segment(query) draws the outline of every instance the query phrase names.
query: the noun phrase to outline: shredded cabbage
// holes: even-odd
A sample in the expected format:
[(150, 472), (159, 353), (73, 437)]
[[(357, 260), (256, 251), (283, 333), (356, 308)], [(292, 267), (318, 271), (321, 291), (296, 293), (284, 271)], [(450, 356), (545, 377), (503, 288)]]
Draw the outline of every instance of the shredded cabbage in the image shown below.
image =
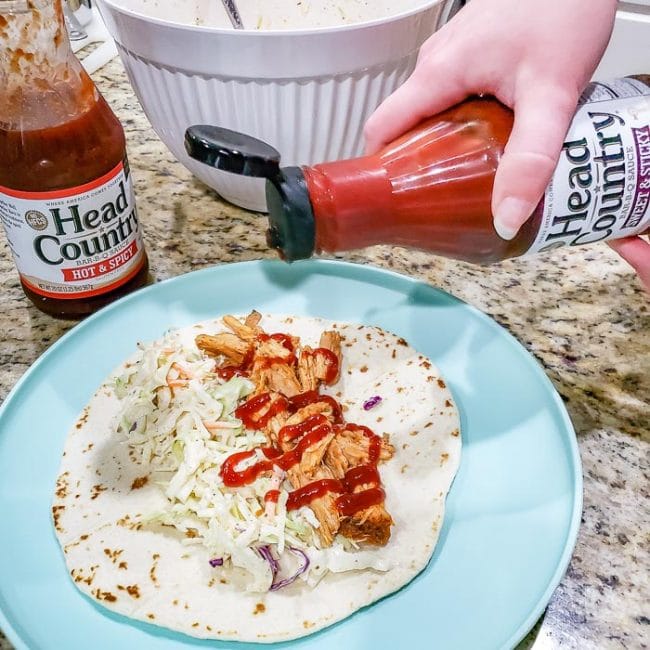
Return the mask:
[[(310, 557), (310, 567), (298, 579), (315, 585), (328, 570), (336, 572), (366, 568), (384, 571), (389, 568), (364, 551), (348, 551), (344, 540), (337, 540), (331, 548), (321, 550), (315, 530), (319, 522), (308, 506), (287, 513), (286, 504), (291, 486), (278, 469), (273, 476), (261, 476), (250, 485), (235, 489), (224, 486), (218, 470), (229, 455), (267, 444), (263, 432), (247, 430), (233, 412), (255, 389), (248, 379), (236, 376), (225, 382), (214, 373), (214, 360), (204, 355), (178, 331), (170, 331), (160, 341), (140, 345), (138, 353), (114, 384), (114, 392), (122, 404), (115, 428), (138, 453), (137, 461), (155, 471), (156, 481), (169, 501), (164, 512), (149, 513), (143, 520), (172, 526), (184, 535), (184, 543), (205, 545), (211, 557), (223, 558), (224, 564), (208, 570), (220, 571), (237, 568), (246, 571), (245, 589), (257, 592), (269, 591), (273, 580), (271, 568), (257, 550), (261, 546), (270, 546), (283, 563), (290, 547), (304, 550)], [(275, 508), (267, 509), (263, 497), (269, 489), (279, 489), (280, 495)]]

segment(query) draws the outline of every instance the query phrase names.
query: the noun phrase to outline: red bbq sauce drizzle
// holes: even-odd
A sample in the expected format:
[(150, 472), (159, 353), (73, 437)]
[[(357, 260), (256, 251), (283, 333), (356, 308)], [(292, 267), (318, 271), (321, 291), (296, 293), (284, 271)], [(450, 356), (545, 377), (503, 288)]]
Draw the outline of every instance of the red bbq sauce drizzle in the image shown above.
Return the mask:
[(377, 468), (374, 464), (367, 464), (365, 465), (360, 465), (352, 468), (346, 472), (344, 480), (348, 492), (353, 492), (355, 488), (361, 485), (373, 483), (379, 485), (380, 483), (380, 477)]
[[(286, 411), (292, 414), (310, 404), (323, 402), (329, 405), (336, 428), (334, 429), (324, 414), (313, 414), (298, 424), (282, 426), (278, 434), (278, 443), (281, 447), (289, 441), (298, 439), (294, 448), (283, 453), (275, 447), (261, 448), (265, 458), (243, 469), (238, 469), (239, 464), (255, 456), (255, 450), (234, 453), (225, 460), (219, 473), (227, 487), (239, 487), (252, 483), (259, 475), (276, 467), (286, 471), (298, 464), (307, 450), (335, 431), (360, 431), (368, 440), (368, 463), (350, 469), (342, 480), (334, 479), (319, 479), (292, 491), (287, 499), (287, 510), (293, 510), (306, 505), (328, 493), (340, 494), (335, 502), (341, 515), (350, 516), (373, 505), (383, 502), (385, 496), (377, 469), (381, 448), (381, 439), (366, 426), (343, 422), (341, 406), (332, 396), (320, 394), (317, 390), (302, 393), (288, 399), (283, 396), (264, 393), (254, 396), (236, 409), (234, 414), (249, 428), (258, 430), (264, 428), (273, 416)], [(274, 363), (296, 364), (295, 346), (292, 338), (285, 334), (259, 334), (256, 341), (276, 340), (292, 354), (286, 357), (266, 357), (261, 360), (264, 368)], [(327, 348), (318, 348), (301, 354), (322, 357), (327, 368), (323, 382), (331, 385), (339, 375), (339, 363), (337, 355)], [(217, 369), (217, 373), (224, 378), (228, 379), (236, 375), (246, 375), (250, 372), (255, 354), (255, 345), (252, 345), (239, 366), (224, 366)], [(277, 503), (280, 490), (269, 490), (264, 497), (264, 501)], [(355, 492), (356, 488), (364, 485), (374, 486)]]
[(332, 416), (335, 423), (342, 423), (342, 412), (341, 407), (337, 401), (331, 396), (318, 393), (316, 390), (311, 390), (297, 395), (289, 399), (290, 406), (289, 411), (294, 413), (305, 406), (314, 403), (323, 402), (328, 404), (332, 410)]
[(273, 447), (261, 449), (267, 458), (243, 469), (237, 469), (239, 463), (254, 456), (255, 450), (233, 453), (223, 463), (219, 471), (225, 485), (229, 487), (239, 487), (250, 484), (263, 472), (272, 470), (274, 466), (286, 471), (298, 463), (307, 449), (317, 443), (332, 432), (332, 427), (328, 424), (317, 426), (303, 436), (293, 449), (283, 454)]
[(235, 376), (248, 376), (254, 355), (254, 346), (251, 346), (245, 354), (241, 364), (237, 365), (227, 365), (216, 368), (216, 374), (223, 379), (228, 380)]
[(248, 400), (235, 409), (235, 416), (241, 420), (245, 426), (251, 429), (262, 429), (274, 415), (278, 414), (286, 410), (288, 403), (285, 397), (281, 395), (277, 395), (273, 399), (270, 393), (262, 393)]
[(339, 426), (341, 430), (356, 431), (360, 432), (369, 439), (369, 449), (368, 447), (369, 462), (374, 464), (378, 463), (381, 450), (381, 439), (369, 428), (363, 425), (347, 423)]
[(327, 348), (320, 347), (310, 351), (303, 350), (302, 354), (311, 356), (311, 358), (321, 356), (326, 366), (326, 373), (323, 381), (328, 385), (334, 383), (338, 376), (339, 372), (339, 361), (337, 355)]
[(309, 483), (289, 493), (286, 506), (289, 511), (308, 505), (314, 500), (332, 492), (337, 493), (341, 493), (345, 492), (345, 486), (340, 480), (334, 479), (321, 479)]
[(271, 340), (281, 343), (286, 349), (293, 353), (295, 349), (293, 342), (292, 336), (282, 333), (278, 333), (270, 334), (262, 333), (257, 336), (257, 340), (261, 342), (265, 342)]
[(347, 516), (351, 516), (374, 505), (377, 505), (383, 502), (385, 498), (385, 493), (383, 489), (379, 487), (374, 487), (355, 493), (347, 493), (341, 496), (337, 500), (337, 508), (340, 514)]
[(318, 427), (325, 425), (331, 428), (327, 418), (321, 414), (315, 414), (308, 417), (303, 421), (299, 423), (291, 425), (286, 425), (279, 430), (278, 437), (278, 443), (282, 446), (283, 442), (297, 438)]
[(265, 493), (264, 498), (264, 502), (267, 503), (277, 503), (280, 495), (280, 491), (276, 489), (272, 489), (274, 490), (269, 490)]

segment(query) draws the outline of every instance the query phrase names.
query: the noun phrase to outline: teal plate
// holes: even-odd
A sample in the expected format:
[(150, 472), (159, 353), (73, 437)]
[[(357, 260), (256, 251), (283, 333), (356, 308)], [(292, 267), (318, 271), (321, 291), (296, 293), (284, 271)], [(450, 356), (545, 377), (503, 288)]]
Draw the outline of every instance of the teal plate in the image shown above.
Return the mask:
[(78, 592), (67, 574), (50, 518), (50, 504), (66, 432), (105, 376), (133, 350), (137, 341), (158, 338), (167, 328), (253, 308), (261, 311), (311, 315), (376, 325), (401, 335), (439, 366), (460, 407), (463, 444), (461, 466), (448, 498), (446, 519), (434, 555), (426, 569), (404, 588), (327, 629), (297, 641), (275, 644), (281, 648), (381, 650), (390, 648), (476, 650), (513, 647), (537, 621), (567, 567), (576, 538), (581, 512), (581, 469), (575, 434), (562, 402), (535, 360), (502, 328), (475, 309), (441, 291), (407, 277), (369, 267), (336, 262), (312, 261), (289, 265), (278, 262), (245, 262), (202, 270), (146, 288), (119, 301), (78, 325), (48, 350), (19, 381), (0, 409), (0, 625), (17, 648), (67, 650), (215, 648), (260, 649), (256, 644), (198, 640), (112, 614)]

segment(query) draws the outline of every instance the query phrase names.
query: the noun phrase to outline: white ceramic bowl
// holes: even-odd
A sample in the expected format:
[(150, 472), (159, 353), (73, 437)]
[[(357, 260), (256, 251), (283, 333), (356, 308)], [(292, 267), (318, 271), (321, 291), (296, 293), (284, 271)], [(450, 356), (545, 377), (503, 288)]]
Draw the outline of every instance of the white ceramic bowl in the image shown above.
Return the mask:
[[(100, 0), (99, 7), (107, 27), (115, 41), (133, 88), (156, 133), (183, 164), (227, 200), (250, 210), (266, 210), (263, 180), (240, 177), (216, 170), (187, 157), (183, 143), (185, 129), (192, 124), (212, 124), (243, 132), (266, 141), (282, 153), (282, 165), (302, 165), (359, 155), (363, 148), (362, 127), (376, 106), (405, 80), (413, 69), (420, 44), (442, 23), (447, 0), (416, 0), (421, 6), (390, 17), (362, 23), (317, 29), (258, 31), (195, 26), (147, 16), (127, 8), (130, 0)], [(181, 8), (184, 2), (172, 3)]]

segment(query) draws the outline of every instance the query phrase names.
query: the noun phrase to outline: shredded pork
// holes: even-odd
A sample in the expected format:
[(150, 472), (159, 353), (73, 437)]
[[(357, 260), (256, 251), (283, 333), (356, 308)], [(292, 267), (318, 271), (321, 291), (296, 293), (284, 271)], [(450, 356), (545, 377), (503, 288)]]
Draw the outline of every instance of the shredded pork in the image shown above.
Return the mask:
[[(317, 391), (328, 378), (330, 371), (327, 356), (307, 346), (300, 348), (300, 341), (295, 336), (290, 339), (295, 352), (278, 340), (260, 335), (266, 334), (259, 325), (261, 315), (253, 311), (242, 321), (232, 316), (224, 317), (223, 322), (232, 331), (215, 335), (198, 335), (195, 342), (199, 348), (217, 359), (219, 367), (248, 365), (242, 369), (256, 385), (255, 394), (270, 392), (274, 401), (282, 396), (289, 398), (311, 391)], [(307, 448), (299, 462), (286, 472), (293, 489), (297, 489), (319, 479), (343, 479), (349, 469), (369, 463), (370, 439), (358, 430), (336, 425), (336, 415), (328, 401), (316, 401), (301, 408), (291, 415), (284, 411), (273, 415), (263, 429), (270, 444), (286, 452), (296, 447), (297, 439), (279, 441), (278, 435), (283, 426), (298, 424), (314, 414), (324, 415), (332, 426), (332, 432)], [(383, 502), (364, 509), (350, 516), (342, 516), (337, 509), (337, 494), (329, 492), (311, 501), (309, 505), (319, 522), (317, 532), (322, 547), (331, 546), (336, 535), (340, 534), (359, 543), (384, 546), (388, 541), (393, 521)], [(335, 383), (339, 377), (342, 355), (340, 334), (333, 330), (322, 332), (318, 346), (334, 354), (338, 362), (336, 377), (328, 383)], [(379, 461), (389, 460), (395, 451), (386, 438), (381, 441)], [(358, 492), (377, 486), (373, 485), (359, 485), (353, 491)]]

